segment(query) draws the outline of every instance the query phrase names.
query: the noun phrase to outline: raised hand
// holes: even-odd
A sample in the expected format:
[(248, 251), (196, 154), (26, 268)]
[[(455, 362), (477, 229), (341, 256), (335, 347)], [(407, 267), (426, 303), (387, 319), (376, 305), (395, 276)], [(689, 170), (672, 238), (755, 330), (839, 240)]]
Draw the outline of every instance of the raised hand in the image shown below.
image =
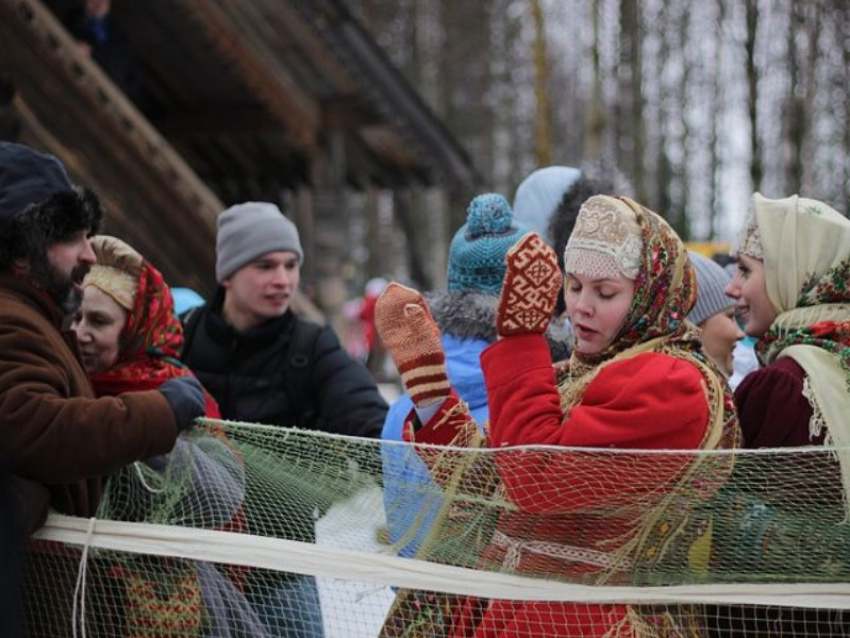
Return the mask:
[(385, 346), (390, 353), (401, 375), (406, 391), (418, 408), (444, 400), (449, 394), (450, 389), (445, 366), (445, 358), (439, 330), (422, 296), (418, 291), (394, 282), (388, 285), (377, 301), (375, 311), (377, 329)]
[(497, 310), (497, 331), (500, 336), (533, 333), (543, 333), (549, 324), (563, 278), (558, 266), (555, 252), (535, 233), (527, 233), (506, 254), (506, 262), (507, 268)]

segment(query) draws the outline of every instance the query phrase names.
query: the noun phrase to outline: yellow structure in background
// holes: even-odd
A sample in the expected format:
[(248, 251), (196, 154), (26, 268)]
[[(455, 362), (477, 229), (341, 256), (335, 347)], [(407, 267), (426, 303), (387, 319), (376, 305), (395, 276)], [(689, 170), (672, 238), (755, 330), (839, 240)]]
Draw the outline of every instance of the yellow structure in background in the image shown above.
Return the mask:
[(685, 244), (688, 250), (691, 250), (710, 258), (717, 254), (729, 254), (731, 250), (731, 244), (728, 242), (686, 242)]

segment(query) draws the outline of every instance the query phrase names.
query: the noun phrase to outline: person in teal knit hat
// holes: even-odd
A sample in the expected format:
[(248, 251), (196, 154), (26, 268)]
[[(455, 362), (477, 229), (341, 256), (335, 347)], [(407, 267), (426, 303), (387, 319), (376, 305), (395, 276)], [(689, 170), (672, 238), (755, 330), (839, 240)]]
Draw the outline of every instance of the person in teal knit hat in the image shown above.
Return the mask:
[[(480, 353), (496, 339), (495, 310), (504, 277), (506, 252), (529, 230), (515, 221), (508, 201), (499, 194), (482, 194), (472, 200), (467, 211), (467, 222), (456, 232), (450, 245), (447, 273), (447, 290), (429, 294), (428, 303), (442, 334), (449, 379), (480, 425), (488, 419), (487, 396), (479, 361)], [(433, 521), (442, 501), (440, 488), (430, 480), (427, 469), (411, 448), (394, 444), (386, 444), (383, 451), (384, 479), (384, 498), (390, 542), (396, 546), (399, 555), (410, 557), (415, 555)], [(403, 421), (414, 405), (406, 393), (391, 406), (384, 423), (381, 439), (401, 442)]]

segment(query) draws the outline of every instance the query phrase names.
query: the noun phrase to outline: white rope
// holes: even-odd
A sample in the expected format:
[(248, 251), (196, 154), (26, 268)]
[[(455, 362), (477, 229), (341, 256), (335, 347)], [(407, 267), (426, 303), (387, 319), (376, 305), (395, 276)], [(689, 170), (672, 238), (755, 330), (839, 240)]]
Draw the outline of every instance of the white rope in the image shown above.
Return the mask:
[(133, 463), (134, 470), (137, 478), (144, 489), (148, 492), (152, 494), (160, 494), (164, 492), (166, 488), (156, 488), (150, 485), (147, 481), (144, 475), (143, 470), (141, 466), (141, 462), (137, 462), (139, 461)]
[(350, 550), (330, 546), (226, 532), (150, 524), (107, 521), (99, 520), (95, 534), (93, 521), (51, 513), (44, 527), (35, 534), (36, 538), (84, 546), (84, 557), (88, 546), (117, 551), (247, 566), (335, 579), (372, 582), (384, 585), (488, 598), (563, 602), (655, 604), (695, 603), (733, 605), (773, 605), (850, 610), (850, 583), (744, 584), (690, 585), (663, 587), (625, 587), (578, 585), (508, 574), (486, 572), (388, 555)]
[[(85, 595), (86, 589), (85, 585), (87, 574), (88, 552), (92, 542), (94, 534), (94, 530), (97, 519), (93, 517), (87, 520), (87, 527), (83, 544), (83, 548), (78, 571), (73, 598), (72, 615), (72, 632), (73, 638), (77, 638), (77, 626), (78, 622), (77, 609), (77, 603), (79, 597), (80, 605), (79, 623), (81, 631), (81, 638), (86, 638), (85, 611)], [(81, 521), (84, 519), (76, 519)]]

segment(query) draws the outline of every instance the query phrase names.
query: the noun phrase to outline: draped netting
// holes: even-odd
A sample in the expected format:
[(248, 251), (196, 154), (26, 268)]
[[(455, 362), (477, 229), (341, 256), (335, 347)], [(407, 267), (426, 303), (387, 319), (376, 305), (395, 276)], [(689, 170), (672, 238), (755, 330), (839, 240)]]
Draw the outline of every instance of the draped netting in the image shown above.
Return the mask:
[[(108, 480), (96, 519), (87, 520), (53, 514), (27, 550), (25, 617), (31, 636), (278, 636), (285, 624), (294, 636), (823, 636), (850, 636), (850, 538), (838, 459), (850, 450), (830, 448), (725, 452), (646, 452), (539, 447), (467, 450), (371, 440), (259, 425), (206, 421), (180, 438), (172, 454), (127, 466)], [(305, 580), (304, 575), (317, 578), (320, 606), (274, 595)]]

